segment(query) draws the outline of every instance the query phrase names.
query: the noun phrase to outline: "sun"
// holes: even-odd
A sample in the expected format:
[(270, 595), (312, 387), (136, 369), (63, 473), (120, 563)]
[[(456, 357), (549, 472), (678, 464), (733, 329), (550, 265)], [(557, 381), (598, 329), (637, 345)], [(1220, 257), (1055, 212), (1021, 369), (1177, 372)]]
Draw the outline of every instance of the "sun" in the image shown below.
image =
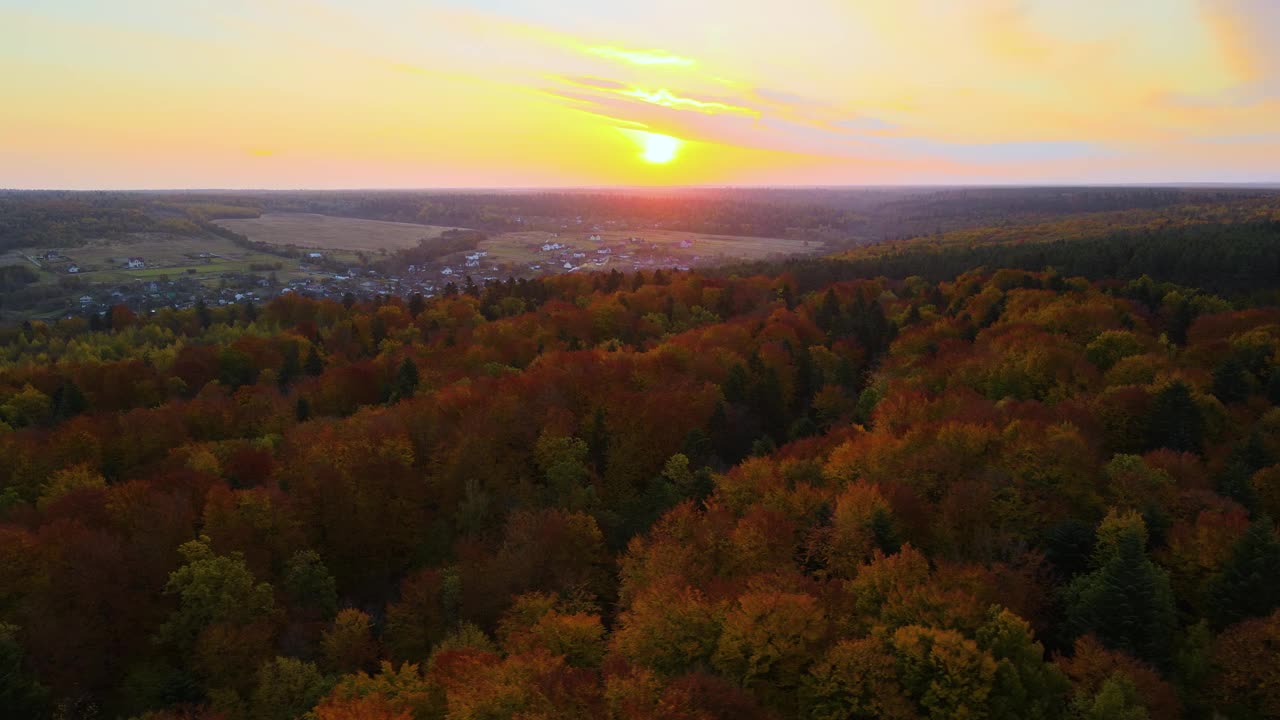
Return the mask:
[(663, 134), (625, 128), (618, 129), (639, 146), (641, 151), (639, 157), (646, 163), (656, 165), (668, 164), (677, 158), (684, 142), (678, 138)]
[(675, 159), (682, 144), (679, 139), (666, 135), (651, 133), (644, 133), (642, 140), (643, 147), (642, 158), (647, 162), (653, 164), (666, 164)]

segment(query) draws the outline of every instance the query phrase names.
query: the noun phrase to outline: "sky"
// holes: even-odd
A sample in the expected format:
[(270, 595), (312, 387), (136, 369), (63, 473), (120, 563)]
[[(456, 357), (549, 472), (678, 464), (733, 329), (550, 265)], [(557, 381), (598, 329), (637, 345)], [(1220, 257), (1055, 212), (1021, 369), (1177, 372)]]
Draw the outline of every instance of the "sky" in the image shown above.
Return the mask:
[(596, 186), (1280, 182), (1280, 0), (364, 0), (353, 2), (310, 0), (0, 0), (0, 188), (183, 188), (565, 187)]

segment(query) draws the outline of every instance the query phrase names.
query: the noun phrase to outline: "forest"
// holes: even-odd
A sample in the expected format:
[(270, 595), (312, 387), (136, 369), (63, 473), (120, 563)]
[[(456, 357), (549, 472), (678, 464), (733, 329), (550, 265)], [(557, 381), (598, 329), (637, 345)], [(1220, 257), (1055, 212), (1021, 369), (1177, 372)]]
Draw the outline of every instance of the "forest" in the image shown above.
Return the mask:
[(101, 314), (0, 327), (0, 717), (189, 720), (773, 719), (920, 718), (1111, 720), (1280, 717), (1280, 304), (1274, 295), (1280, 230), (1271, 216), (1181, 222), (1154, 230), (1128, 200), (1134, 227), (1046, 231), (995, 245), (951, 231), (832, 258), (708, 271), (575, 274), (452, 286), (440, 297), (298, 298), (135, 314), (122, 305)]

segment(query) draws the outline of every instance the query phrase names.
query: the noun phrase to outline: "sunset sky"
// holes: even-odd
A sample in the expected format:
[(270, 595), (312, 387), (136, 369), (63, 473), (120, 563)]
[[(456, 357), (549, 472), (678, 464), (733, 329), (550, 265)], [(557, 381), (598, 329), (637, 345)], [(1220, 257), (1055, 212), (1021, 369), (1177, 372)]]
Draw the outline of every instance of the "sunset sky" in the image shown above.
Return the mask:
[(0, 0), (0, 187), (119, 188), (234, 187), (266, 188), (977, 183), (1280, 181), (1280, 2), (1269, 0), (651, 0), (531, 0), (304, 2), (300, 0)]

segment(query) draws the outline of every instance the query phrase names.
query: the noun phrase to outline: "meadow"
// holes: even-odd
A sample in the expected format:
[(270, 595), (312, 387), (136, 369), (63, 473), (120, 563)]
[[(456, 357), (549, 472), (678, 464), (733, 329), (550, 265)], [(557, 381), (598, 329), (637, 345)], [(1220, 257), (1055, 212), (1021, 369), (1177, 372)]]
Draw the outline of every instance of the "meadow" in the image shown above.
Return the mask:
[(416, 246), (420, 239), (437, 237), (451, 227), (339, 217), (307, 213), (267, 213), (258, 218), (218, 220), (218, 224), (233, 231), (248, 236), (251, 240), (286, 246), (293, 246), (323, 250), (343, 249), (361, 251), (393, 250)]
[[(268, 254), (248, 251), (227, 239), (211, 235), (197, 237), (159, 233), (137, 233), (123, 237), (91, 241), (82, 246), (56, 249), (81, 269), (78, 275), (94, 282), (114, 282), (181, 274), (193, 269), (196, 275), (231, 272), (250, 272), (254, 264), (282, 264), (281, 273), (296, 267), (295, 261)], [(55, 275), (64, 273), (67, 261), (45, 263), (46, 269)], [(142, 258), (147, 267), (139, 269), (129, 269), (123, 265), (129, 257)], [(45, 250), (34, 252), (38, 258)]]

